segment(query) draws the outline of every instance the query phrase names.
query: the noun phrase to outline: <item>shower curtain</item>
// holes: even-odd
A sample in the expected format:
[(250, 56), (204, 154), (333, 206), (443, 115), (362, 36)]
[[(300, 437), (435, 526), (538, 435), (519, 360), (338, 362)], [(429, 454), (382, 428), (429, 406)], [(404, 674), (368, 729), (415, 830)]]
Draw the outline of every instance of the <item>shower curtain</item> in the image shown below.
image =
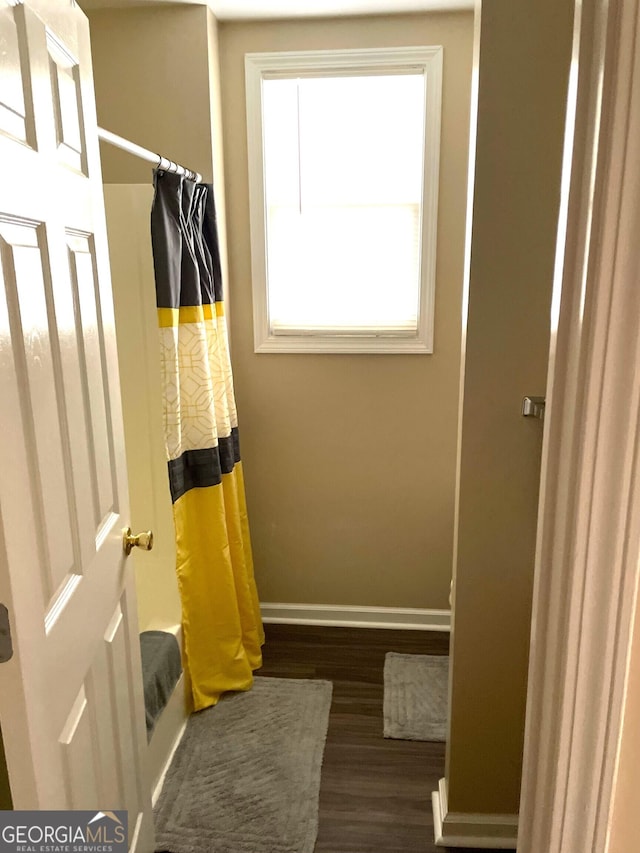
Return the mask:
[(253, 569), (226, 324), (223, 311), (221, 271), (213, 193), (211, 185), (196, 184), (176, 174), (155, 170), (155, 196), (150, 219), (156, 283), (164, 405), (164, 422), (170, 487), (176, 532), (177, 573), (182, 605), (185, 670), (190, 680), (195, 711), (215, 704), (223, 692), (250, 689), (254, 670), (261, 665), (261, 647), (264, 639)]

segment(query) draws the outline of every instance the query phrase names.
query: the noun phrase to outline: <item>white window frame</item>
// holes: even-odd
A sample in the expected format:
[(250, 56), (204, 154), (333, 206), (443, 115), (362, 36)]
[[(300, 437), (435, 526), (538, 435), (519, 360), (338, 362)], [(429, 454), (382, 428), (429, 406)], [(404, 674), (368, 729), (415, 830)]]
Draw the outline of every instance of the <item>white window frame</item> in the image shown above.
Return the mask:
[[(295, 52), (251, 53), (245, 54), (245, 67), (253, 302), (254, 336), (255, 352), (298, 353), (433, 353), (437, 226), (443, 47), (438, 45), (416, 47)], [(305, 76), (322, 76), (345, 73), (395, 73), (408, 71), (421, 72), (425, 79), (425, 107), (424, 158), (420, 262), (420, 290), (417, 332), (408, 334), (399, 332), (343, 333), (310, 332), (303, 334), (274, 334), (270, 331), (267, 284), (265, 190), (263, 146), (262, 85), (265, 78)]]

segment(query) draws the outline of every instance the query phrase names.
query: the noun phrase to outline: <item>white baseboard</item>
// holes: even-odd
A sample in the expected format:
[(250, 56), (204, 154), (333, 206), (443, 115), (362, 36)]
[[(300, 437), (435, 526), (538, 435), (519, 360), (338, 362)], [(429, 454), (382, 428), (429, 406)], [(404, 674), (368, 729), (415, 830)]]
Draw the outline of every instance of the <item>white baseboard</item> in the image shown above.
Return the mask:
[(448, 811), (446, 779), (440, 779), (438, 791), (432, 793), (432, 800), (435, 842), (437, 846), (450, 847), (515, 850), (517, 846), (518, 826), (518, 814), (457, 813)]
[(263, 623), (314, 625), (322, 626), (406, 629), (433, 631), (450, 631), (451, 619), (451, 610), (439, 610), (331, 605), (273, 603), (261, 603)]

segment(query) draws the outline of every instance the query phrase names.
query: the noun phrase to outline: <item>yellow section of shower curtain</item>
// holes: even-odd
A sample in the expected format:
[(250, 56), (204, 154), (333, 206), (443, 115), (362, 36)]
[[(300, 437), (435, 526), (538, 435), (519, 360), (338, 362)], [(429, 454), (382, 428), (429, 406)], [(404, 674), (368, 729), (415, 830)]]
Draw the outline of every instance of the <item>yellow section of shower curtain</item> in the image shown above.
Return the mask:
[(224, 692), (248, 690), (253, 682), (252, 672), (261, 666), (261, 646), (264, 641), (259, 604), (253, 573), (253, 564), (244, 492), (242, 465), (239, 461), (231, 473), (223, 474), (221, 484), (188, 490), (174, 504), (177, 550), (177, 573), (182, 601), (185, 666), (190, 679), (195, 711), (215, 704)]

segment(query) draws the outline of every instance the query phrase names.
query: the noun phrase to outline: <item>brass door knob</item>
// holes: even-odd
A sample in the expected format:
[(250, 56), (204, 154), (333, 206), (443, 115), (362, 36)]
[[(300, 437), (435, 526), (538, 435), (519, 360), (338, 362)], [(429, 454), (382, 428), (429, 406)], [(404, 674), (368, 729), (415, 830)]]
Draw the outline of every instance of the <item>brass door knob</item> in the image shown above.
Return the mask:
[(151, 530), (146, 531), (133, 536), (130, 526), (123, 530), (123, 548), (125, 555), (129, 555), (133, 547), (138, 547), (149, 552), (153, 547), (154, 538)]

